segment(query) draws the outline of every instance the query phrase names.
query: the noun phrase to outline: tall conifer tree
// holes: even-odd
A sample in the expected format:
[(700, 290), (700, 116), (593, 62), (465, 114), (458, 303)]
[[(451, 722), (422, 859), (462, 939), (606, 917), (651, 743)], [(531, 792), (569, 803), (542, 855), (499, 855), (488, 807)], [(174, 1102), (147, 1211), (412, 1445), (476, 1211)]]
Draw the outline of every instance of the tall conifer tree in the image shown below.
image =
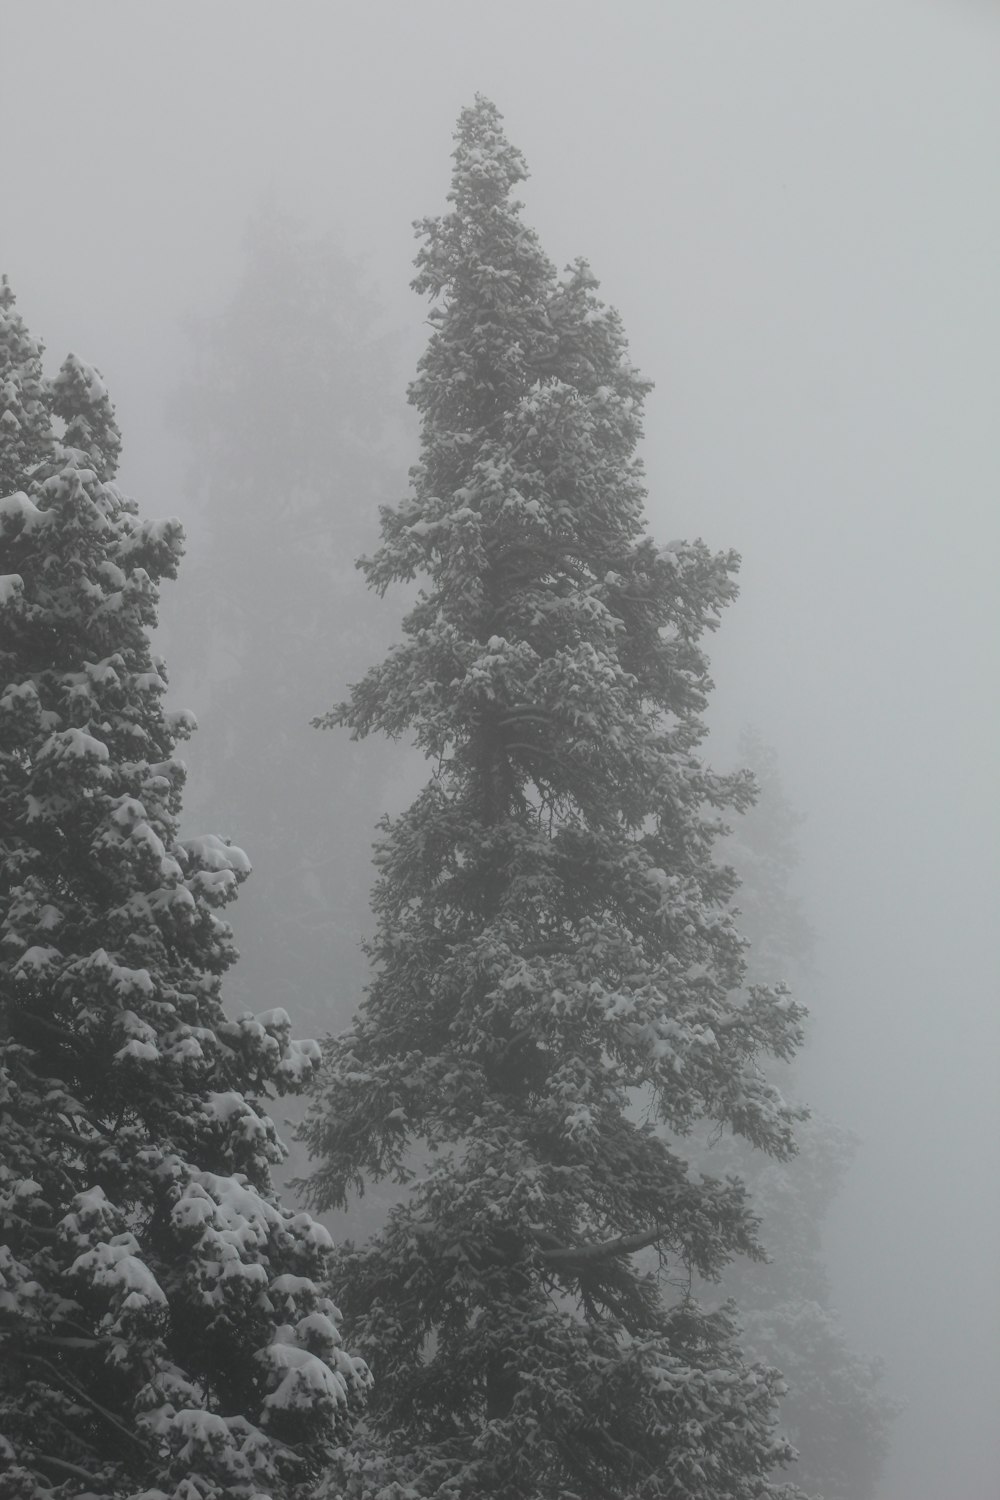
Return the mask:
[[(735, 878), (712, 857), (722, 810), (747, 805), (748, 779), (713, 775), (697, 754), (710, 679), (699, 640), (734, 594), (735, 555), (711, 553), (701, 542), (660, 547), (643, 534), (644, 483), (635, 453), (647, 384), (630, 365), (622, 327), (582, 261), (559, 278), (510, 195), (527, 173), (492, 104), (481, 98), (460, 117), (449, 212), (423, 223), (415, 289), (432, 297), (432, 334), (410, 394), (422, 420), (422, 452), (408, 500), (383, 512), (383, 545), (363, 566), (374, 589), (420, 577), (425, 586), (404, 625), (405, 638), (323, 722), (414, 738), (434, 765), (430, 781), (407, 812), (384, 826), (374, 898), (373, 982), (353, 1029), (334, 1044), (308, 1136), (321, 1161), (312, 1185), (316, 1202), (337, 1205), (367, 1179), (414, 1177), (415, 1150), (431, 1162), (379, 1237), (341, 1261), (342, 1304), (377, 1369), (376, 1429), (395, 1455), (385, 1496), (496, 1496), (511, 1500), (746, 1500), (774, 1492), (767, 1476), (787, 1452), (773, 1431), (775, 1375), (743, 1366), (728, 1311), (711, 1314), (663, 1286), (717, 1271), (736, 1250), (754, 1253), (754, 1224), (741, 1185), (696, 1177), (655, 1124), (682, 1136), (701, 1117), (732, 1128), (779, 1157), (792, 1150), (792, 1112), (760, 1071), (761, 1054), (787, 1055), (799, 1042), (799, 1011), (786, 994), (753, 988), (740, 999), (744, 945), (728, 910)], [(637, 1251), (658, 1250), (661, 1276), (640, 1269)]]
[[(50, 388), (5, 284), (0, 316), (5, 410), (0, 430), (0, 465), (13, 490), (0, 496), (0, 1497), (21, 1500), (93, 1496), (188, 1500), (311, 1495), (368, 1381), (364, 1366), (343, 1352), (326, 1283), (330, 1238), (308, 1215), (284, 1209), (270, 1189), (269, 1169), (284, 1154), (265, 1108), (270, 1094), (301, 1086), (319, 1056), (315, 1044), (294, 1043), (283, 1010), (228, 1019), (220, 1002), (220, 979), (235, 957), (222, 912), (250, 868), (243, 852), (217, 837), (178, 838), (183, 766), (173, 752), (191, 723), (163, 710), (164, 667), (149, 649), (160, 579), (174, 577), (181, 550), (180, 525), (145, 521), (112, 480), (120, 444), (111, 403), (97, 373), (71, 357)], [(67, 425), (63, 444), (50, 431), (52, 409)]]

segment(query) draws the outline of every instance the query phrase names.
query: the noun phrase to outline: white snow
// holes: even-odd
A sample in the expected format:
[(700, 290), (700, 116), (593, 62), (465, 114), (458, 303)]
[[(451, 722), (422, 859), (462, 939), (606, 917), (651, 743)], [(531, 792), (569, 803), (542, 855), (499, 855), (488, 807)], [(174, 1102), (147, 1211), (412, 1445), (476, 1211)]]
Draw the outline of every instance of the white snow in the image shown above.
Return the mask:
[(106, 744), (76, 727), (52, 735), (41, 746), (38, 753), (39, 761), (50, 757), (57, 760), (73, 758), (94, 760), (100, 762), (106, 762), (109, 758), (109, 751)]
[(276, 1389), (264, 1399), (264, 1406), (270, 1409), (312, 1408), (318, 1396), (325, 1397), (335, 1408), (347, 1402), (347, 1384), (342, 1373), (334, 1371), (316, 1356), (305, 1350), (283, 1342), (277, 1342), (258, 1352), (256, 1357), (278, 1372), (284, 1372)]
[(53, 519), (53, 512), (40, 510), (23, 491), (19, 491), (0, 499), (0, 531), (5, 518), (21, 519), (24, 531), (32, 531), (50, 523)]
[(51, 946), (40, 946), (36, 945), (28, 948), (20, 957), (13, 967), (13, 972), (22, 976), (30, 972), (38, 973), (49, 966), (61, 957), (59, 950)]
[(114, 1054), (115, 1060), (122, 1060), (126, 1058), (131, 1058), (138, 1061), (156, 1061), (160, 1055), (158, 1049), (150, 1043), (133, 1038)]
[(180, 845), (190, 854), (197, 865), (204, 871), (249, 873), (251, 868), (249, 858), (243, 850), (234, 845), (228, 844), (218, 835), (210, 834), (187, 839), (180, 841)]
[(114, 1237), (110, 1242), (100, 1243), (90, 1250), (77, 1257), (72, 1266), (74, 1272), (90, 1274), (95, 1285), (137, 1294), (146, 1302), (165, 1305), (167, 1300), (154, 1275), (135, 1252), (139, 1247), (133, 1235), (127, 1234)]

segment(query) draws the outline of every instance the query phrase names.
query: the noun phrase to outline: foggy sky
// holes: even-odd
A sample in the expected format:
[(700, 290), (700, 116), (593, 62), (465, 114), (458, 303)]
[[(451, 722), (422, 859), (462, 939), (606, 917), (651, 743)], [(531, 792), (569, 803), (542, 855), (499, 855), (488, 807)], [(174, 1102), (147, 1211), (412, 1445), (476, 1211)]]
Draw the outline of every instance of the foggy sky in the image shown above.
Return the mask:
[(994, 1500), (1000, 1473), (1000, 1304), (997, 1290), (1000, 1025), (996, 925), (1000, 836), (997, 588), (1000, 373), (1000, 191), (1000, 7), (985, 0), (760, 0), (751, 7), (697, 0), (612, 4), (467, 0), (305, 4), (7, 0), (0, 12), (0, 258), (30, 329), (47, 341), (51, 370), (70, 348), (103, 370), (126, 437), (122, 479), (147, 514), (180, 514), (196, 550), (199, 529), (167, 400), (183, 377), (191, 320), (214, 316), (237, 278), (247, 218), (271, 202), (365, 257), (391, 320), (416, 354), (424, 337), (422, 305), (410, 291), (413, 218), (443, 210), (455, 117), (478, 89), (494, 98), (533, 172), (521, 195), (546, 250), (559, 263), (584, 254), (623, 317), (635, 362), (657, 383), (646, 414), (651, 529), (662, 540), (694, 534), (744, 553), (743, 594), (713, 643), (715, 753), (724, 760), (747, 722), (778, 749), (790, 796), (802, 810), (805, 895), (822, 943), (814, 1041), (804, 1067), (807, 1095), (865, 1141), (830, 1230), (836, 1299), (854, 1343), (887, 1358), (887, 1390), (906, 1399), (882, 1500)]

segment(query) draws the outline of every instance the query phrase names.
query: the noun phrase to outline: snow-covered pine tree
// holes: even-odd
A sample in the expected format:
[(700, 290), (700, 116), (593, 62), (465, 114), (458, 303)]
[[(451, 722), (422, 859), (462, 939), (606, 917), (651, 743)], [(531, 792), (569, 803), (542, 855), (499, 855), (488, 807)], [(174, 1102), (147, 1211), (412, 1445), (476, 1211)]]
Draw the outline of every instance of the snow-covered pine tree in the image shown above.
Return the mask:
[[(71, 359), (49, 389), (41, 384), (39, 359), (5, 291), (0, 323), (6, 409), (17, 421), (2, 426), (4, 471), (15, 487), (0, 504), (0, 1497), (95, 1496), (185, 1500), (308, 1496), (330, 1460), (369, 1381), (365, 1367), (342, 1350), (328, 1284), (330, 1236), (306, 1214), (284, 1208), (270, 1189), (269, 1168), (283, 1153), (265, 1106), (270, 1094), (300, 1087), (319, 1056), (315, 1044), (294, 1043), (284, 1011), (227, 1019), (220, 1002), (221, 977), (235, 956), (221, 911), (249, 869), (245, 854), (218, 837), (178, 838), (183, 767), (173, 752), (191, 724), (163, 710), (164, 666), (149, 650), (160, 579), (174, 577), (181, 548), (180, 524), (146, 522), (112, 481), (119, 442), (111, 406), (97, 373)], [(56, 443), (48, 422), (53, 406), (75, 446)]]
[[(737, 1250), (753, 1253), (754, 1223), (740, 1183), (699, 1179), (654, 1127), (658, 1118), (680, 1135), (707, 1116), (779, 1156), (792, 1150), (792, 1113), (758, 1068), (759, 1054), (787, 1055), (799, 1041), (800, 1012), (787, 995), (754, 988), (740, 1000), (744, 946), (728, 910), (734, 876), (711, 857), (723, 808), (744, 806), (752, 792), (747, 778), (715, 776), (697, 756), (709, 678), (699, 639), (734, 594), (735, 556), (680, 542), (661, 548), (643, 534), (643, 477), (635, 453), (647, 384), (631, 367), (619, 318), (596, 298), (593, 274), (580, 262), (559, 278), (509, 195), (526, 171), (487, 99), (460, 115), (449, 213), (423, 222), (415, 290), (432, 295), (432, 335), (410, 395), (422, 418), (422, 452), (408, 500), (383, 512), (383, 545), (363, 567), (376, 590), (420, 576), (426, 581), (400, 643), (323, 722), (414, 738), (434, 764), (430, 782), (405, 814), (386, 824), (376, 860), (374, 978), (352, 1031), (332, 1044), (307, 1135), (320, 1161), (311, 1186), (318, 1205), (340, 1204), (367, 1179), (412, 1177), (416, 1152), (430, 1161), (379, 1237), (339, 1261), (341, 1305), (375, 1366), (374, 1431), (395, 1457), (385, 1495), (544, 1500), (743, 1500), (775, 1493), (767, 1476), (788, 1451), (773, 1431), (776, 1376), (743, 1364), (728, 1311), (708, 1314), (671, 1285), (695, 1270), (710, 1276)], [(662, 1275), (643, 1274), (634, 1255), (655, 1245)]]

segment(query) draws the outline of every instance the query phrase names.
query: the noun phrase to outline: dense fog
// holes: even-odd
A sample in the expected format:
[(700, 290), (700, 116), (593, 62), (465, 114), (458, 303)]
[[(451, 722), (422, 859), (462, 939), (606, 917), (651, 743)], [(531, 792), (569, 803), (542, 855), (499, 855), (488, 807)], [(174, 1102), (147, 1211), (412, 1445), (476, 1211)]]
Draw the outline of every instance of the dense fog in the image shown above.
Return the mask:
[(147, 515), (180, 515), (189, 537), (186, 567), (164, 594), (160, 638), (177, 702), (195, 709), (203, 726), (189, 747), (188, 819), (245, 845), (256, 868), (233, 917), (245, 961), (229, 985), (247, 1005), (286, 1004), (303, 1029), (337, 1029), (360, 997), (370, 827), (416, 787), (421, 770), (405, 746), (352, 746), (343, 733), (309, 728), (392, 638), (401, 601), (368, 597), (350, 559), (375, 543), (378, 505), (403, 495), (417, 433), (404, 393), (426, 335), (423, 304), (410, 290), (413, 219), (443, 210), (455, 116), (480, 90), (495, 101), (530, 166), (526, 215), (557, 262), (585, 255), (623, 319), (636, 365), (656, 383), (645, 417), (650, 528), (660, 540), (695, 536), (742, 553), (741, 594), (713, 639), (712, 759), (732, 767), (747, 728), (775, 751), (785, 798), (801, 815), (796, 896), (817, 937), (802, 996), (814, 1016), (796, 1091), (861, 1142), (828, 1221), (825, 1250), (835, 1302), (854, 1347), (884, 1360), (883, 1391), (901, 1404), (879, 1500), (987, 1500), (997, 1492), (1000, 1383), (997, 956), (997, 615), (1000, 200), (994, 162), (1000, 129), (1000, 12), (986, 0), (791, 3), (514, 3), (144, 4), (8, 0), (2, 19), (0, 266), (55, 365), (71, 349), (102, 370), (126, 440), (121, 479)]

